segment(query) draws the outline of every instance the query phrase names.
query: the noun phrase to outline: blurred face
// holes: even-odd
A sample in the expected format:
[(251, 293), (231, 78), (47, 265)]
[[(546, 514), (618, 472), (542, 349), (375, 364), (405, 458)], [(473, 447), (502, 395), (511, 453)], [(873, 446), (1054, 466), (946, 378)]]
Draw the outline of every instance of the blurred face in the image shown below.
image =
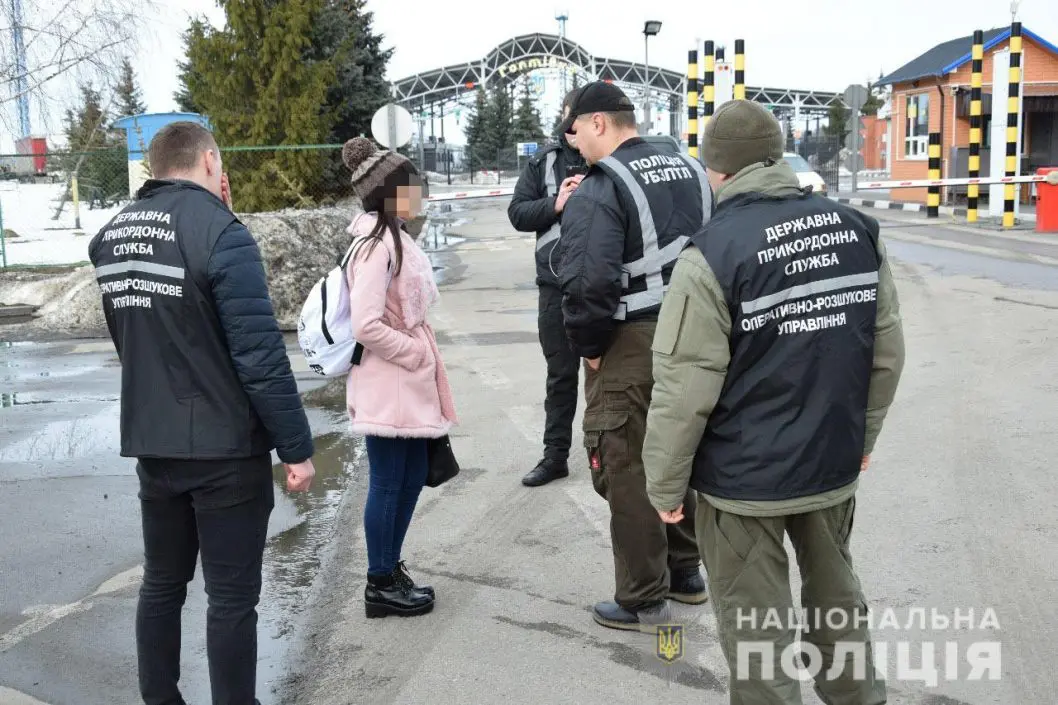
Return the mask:
[(392, 212), (395, 215), (405, 220), (409, 220), (415, 217), (421, 212), (423, 200), (421, 185), (397, 186)]

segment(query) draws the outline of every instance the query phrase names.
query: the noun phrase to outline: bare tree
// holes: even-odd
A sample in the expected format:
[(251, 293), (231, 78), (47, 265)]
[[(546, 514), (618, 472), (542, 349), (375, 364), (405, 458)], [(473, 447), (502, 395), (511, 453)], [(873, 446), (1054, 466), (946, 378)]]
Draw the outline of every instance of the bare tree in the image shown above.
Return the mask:
[(21, 30), (25, 53), (24, 73), (16, 60), (14, 46), (15, 0), (0, 0), (0, 107), (5, 121), (10, 119), (11, 105), (23, 95), (31, 96), (42, 112), (47, 114), (49, 106), (64, 102), (68, 92), (65, 77), (79, 81), (94, 80), (109, 87), (119, 78), (122, 59), (135, 46), (146, 17), (156, 10), (156, 0), (22, 0)]

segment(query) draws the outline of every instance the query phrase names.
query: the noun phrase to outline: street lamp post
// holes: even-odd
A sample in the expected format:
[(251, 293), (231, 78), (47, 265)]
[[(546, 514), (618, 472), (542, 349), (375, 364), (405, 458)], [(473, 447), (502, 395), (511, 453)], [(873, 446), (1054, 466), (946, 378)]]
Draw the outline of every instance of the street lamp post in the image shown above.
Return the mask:
[(649, 38), (658, 34), (662, 24), (660, 21), (646, 21), (643, 28), (645, 51), (645, 93), (644, 116), (644, 133), (649, 134), (652, 126), (651, 111), (651, 83), (649, 73)]

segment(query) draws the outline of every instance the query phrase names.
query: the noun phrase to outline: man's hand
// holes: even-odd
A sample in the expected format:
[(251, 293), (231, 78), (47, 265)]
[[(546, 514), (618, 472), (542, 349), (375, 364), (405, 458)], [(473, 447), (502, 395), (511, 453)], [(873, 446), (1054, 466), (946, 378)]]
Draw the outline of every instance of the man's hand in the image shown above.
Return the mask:
[(563, 181), (560, 187), (555, 206), (555, 213), (561, 213), (564, 209), (564, 207), (570, 196), (576, 189), (583, 178), (583, 175), (577, 175), (567, 178)]
[(305, 492), (310, 488), (315, 472), (311, 459), (299, 463), (291, 464), (284, 464), (287, 471), (287, 490), (290, 492)]
[(227, 173), (222, 173), (221, 184), (221, 196), (222, 200), (229, 209), (229, 210), (233, 210), (233, 205), (230, 185)]
[(864, 455), (861, 462), (861, 472), (865, 472), (867, 470), (870, 460), (870, 455)]
[(596, 357), (598, 358), (586, 359), (587, 364), (593, 371), (598, 371), (601, 365), (601, 357)]
[(662, 521), (667, 524), (676, 524), (684, 519), (683, 510), (683, 506), (682, 504), (674, 510), (670, 511), (659, 511), (659, 515)]

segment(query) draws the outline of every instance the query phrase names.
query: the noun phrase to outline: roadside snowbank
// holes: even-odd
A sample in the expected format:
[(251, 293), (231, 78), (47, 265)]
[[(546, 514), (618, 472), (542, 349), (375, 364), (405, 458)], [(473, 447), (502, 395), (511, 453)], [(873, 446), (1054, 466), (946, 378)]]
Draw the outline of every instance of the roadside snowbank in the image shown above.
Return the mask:
[[(271, 213), (239, 215), (258, 242), (276, 315), (283, 330), (295, 330), (301, 307), (314, 282), (336, 264), (348, 245), (346, 228), (359, 207), (351, 204), (347, 207), (310, 210), (293, 210)], [(35, 320), (4, 332), (5, 336), (69, 333), (102, 336), (107, 334), (100, 296), (91, 267), (83, 266), (70, 270), (48, 273), (18, 270), (0, 273), (0, 304), (28, 304), (40, 307)], [(86, 260), (89, 237), (83, 237), (85, 254), (74, 262)]]

